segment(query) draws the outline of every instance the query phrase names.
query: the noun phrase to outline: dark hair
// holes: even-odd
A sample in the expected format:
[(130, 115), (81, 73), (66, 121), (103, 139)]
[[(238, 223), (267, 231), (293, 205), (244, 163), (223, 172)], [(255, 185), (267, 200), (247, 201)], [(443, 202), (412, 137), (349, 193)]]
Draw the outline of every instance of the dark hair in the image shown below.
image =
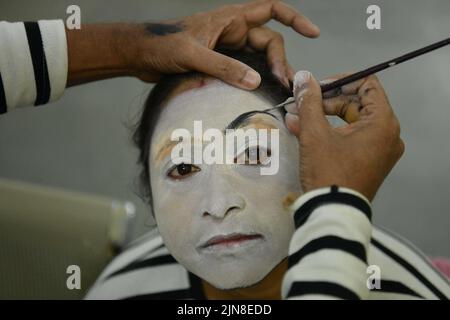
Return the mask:
[[(148, 201), (151, 206), (153, 205), (150, 182), (150, 176), (148, 160), (150, 149), (150, 145), (154, 129), (167, 99), (180, 84), (187, 80), (204, 78), (206, 75), (198, 72), (190, 72), (181, 74), (167, 75), (163, 76), (157, 84), (152, 89), (145, 103), (141, 117), (135, 127), (133, 135), (133, 141), (139, 150), (138, 164), (142, 167), (140, 175), (140, 192), (143, 199)], [(274, 104), (281, 103), (291, 96), (291, 92), (289, 88), (285, 87), (273, 74), (267, 62), (266, 54), (259, 52), (238, 51), (230, 50), (217, 50), (221, 53), (243, 62), (261, 74), (261, 84), (254, 92), (263, 96)]]

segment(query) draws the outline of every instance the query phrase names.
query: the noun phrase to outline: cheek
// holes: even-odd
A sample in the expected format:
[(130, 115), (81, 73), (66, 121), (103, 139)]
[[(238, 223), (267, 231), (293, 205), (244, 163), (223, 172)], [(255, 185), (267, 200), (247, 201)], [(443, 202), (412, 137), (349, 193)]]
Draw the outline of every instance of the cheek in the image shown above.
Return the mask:
[(289, 195), (299, 195), (301, 191), (299, 175), (299, 162), (298, 145), (296, 140), (289, 139), (289, 137), (282, 137), (280, 140), (280, 148), (278, 157), (279, 161), (278, 170), (274, 175), (261, 175), (261, 171), (259, 166), (236, 166), (235, 170), (240, 176), (240, 182), (242, 185), (236, 187), (241, 189), (247, 197), (249, 201), (266, 211), (263, 207), (271, 206), (269, 207), (285, 208), (284, 199)]
[(280, 137), (279, 166), (279, 171), (276, 177), (284, 189), (285, 195), (284, 193), (283, 198), (287, 195), (288, 192), (292, 192), (297, 193), (301, 191), (300, 185), (299, 168), (299, 150), (297, 138), (291, 135), (289, 135)]
[(268, 181), (261, 181), (260, 186), (255, 190), (247, 193), (247, 198), (249, 203), (249, 209), (251, 216), (252, 223), (258, 227), (260, 231), (264, 231), (268, 241), (266, 254), (271, 257), (274, 261), (279, 261), (287, 256), (290, 242), (295, 228), (291, 211), (283, 205), (283, 201), (284, 195), (290, 191), (289, 184), (285, 181), (281, 181), (275, 178), (264, 178)]
[(251, 209), (254, 213), (253, 218), (255, 222), (268, 228), (270, 233), (277, 239), (282, 242), (289, 242), (290, 236), (294, 229), (294, 225), (291, 212), (286, 205), (285, 199), (289, 195), (295, 199), (299, 196), (301, 192), (298, 163), (299, 163), (298, 146), (296, 139), (290, 139), (290, 137), (280, 137), (279, 170), (275, 175), (269, 176), (260, 175), (260, 170), (256, 167), (251, 167), (243, 166), (237, 169), (248, 174), (242, 174), (242, 181), (246, 181), (240, 187), (244, 193)]
[(185, 220), (190, 218), (183, 213), (188, 212), (189, 208), (181, 208), (180, 204), (174, 199), (169, 198), (164, 201), (156, 201), (158, 202), (155, 206), (155, 216), (159, 232), (165, 241), (165, 242), (170, 243), (177, 244), (184, 241), (185, 236), (185, 232), (182, 221), (186, 221), (189, 225), (189, 221)]
[(192, 243), (195, 238), (195, 215), (201, 209), (197, 208), (199, 203), (198, 199), (199, 195), (198, 192), (178, 192), (171, 190), (159, 190), (153, 193), (154, 199), (154, 206), (155, 216), (159, 232), (167, 246), (170, 248), (178, 248)]

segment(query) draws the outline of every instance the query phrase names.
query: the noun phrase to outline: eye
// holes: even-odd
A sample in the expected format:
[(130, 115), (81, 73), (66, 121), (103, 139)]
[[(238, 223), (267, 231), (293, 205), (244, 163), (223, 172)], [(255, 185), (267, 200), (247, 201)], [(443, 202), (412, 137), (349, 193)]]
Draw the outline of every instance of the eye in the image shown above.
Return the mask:
[(235, 164), (256, 165), (262, 165), (267, 164), (270, 159), (271, 154), (271, 150), (260, 146), (250, 146), (252, 147), (247, 147), (245, 150), (235, 157), (234, 162)]
[(175, 166), (171, 168), (167, 174), (170, 178), (180, 180), (178, 179), (183, 179), (195, 173), (196, 172), (200, 171), (200, 168), (194, 165), (190, 164), (181, 163), (181, 164)]

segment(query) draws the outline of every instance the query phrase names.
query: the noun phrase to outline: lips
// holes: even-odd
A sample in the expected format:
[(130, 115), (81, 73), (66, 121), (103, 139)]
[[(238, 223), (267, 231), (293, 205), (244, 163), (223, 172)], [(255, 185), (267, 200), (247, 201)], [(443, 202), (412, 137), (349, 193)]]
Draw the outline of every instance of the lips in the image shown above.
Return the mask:
[(203, 249), (212, 247), (225, 246), (231, 246), (236, 244), (240, 244), (246, 242), (254, 240), (259, 240), (263, 238), (263, 236), (259, 234), (248, 234), (234, 233), (232, 234), (215, 236), (211, 238), (199, 247)]

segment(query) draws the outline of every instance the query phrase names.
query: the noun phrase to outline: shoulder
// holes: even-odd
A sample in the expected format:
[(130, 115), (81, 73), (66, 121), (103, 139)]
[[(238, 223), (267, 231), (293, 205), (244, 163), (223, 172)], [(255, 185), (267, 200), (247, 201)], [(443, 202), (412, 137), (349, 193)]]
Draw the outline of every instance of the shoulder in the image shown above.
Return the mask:
[(434, 267), (429, 259), (415, 246), (412, 243), (398, 235), (384, 228), (374, 227), (368, 253), (368, 264), (378, 266), (381, 276), (380, 289), (371, 290), (371, 297), (378, 299), (385, 299), (390, 297), (394, 299), (416, 298), (435, 299), (450, 299), (450, 285), (448, 279), (444, 276)]

